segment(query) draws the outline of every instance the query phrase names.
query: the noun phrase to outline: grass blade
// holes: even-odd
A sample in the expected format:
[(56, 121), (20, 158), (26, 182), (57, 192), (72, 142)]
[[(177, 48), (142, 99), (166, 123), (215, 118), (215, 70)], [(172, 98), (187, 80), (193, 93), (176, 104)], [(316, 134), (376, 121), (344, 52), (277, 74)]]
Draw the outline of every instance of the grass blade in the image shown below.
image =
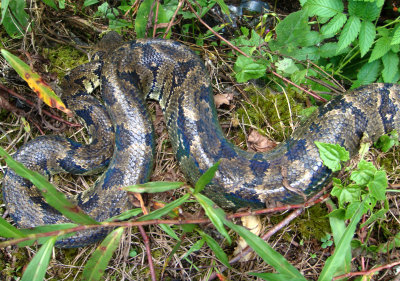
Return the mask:
[(351, 246), (350, 244), (355, 232), (356, 227), (362, 216), (363, 212), (363, 203), (360, 203), (359, 206), (352, 217), (350, 222), (343, 234), (337, 246), (333, 255), (327, 259), (327, 260), (318, 280), (319, 281), (330, 281), (334, 276), (337, 272), (339, 268), (338, 267), (343, 263), (340, 261), (346, 258), (346, 254)]
[(164, 182), (158, 181), (156, 182), (149, 182), (142, 184), (128, 186), (124, 188), (123, 189), (130, 192), (141, 193), (152, 193), (163, 192), (176, 189), (184, 185), (184, 183), (182, 182)]
[(40, 249), (28, 265), (22, 277), (21, 281), (43, 281), (50, 259), (51, 254), (57, 237), (51, 237)]
[(221, 161), (218, 161), (205, 172), (198, 180), (195, 185), (194, 194), (198, 193), (202, 191), (208, 183), (210, 183), (216, 172), (219, 166), (220, 162)]
[(113, 231), (105, 238), (92, 255), (86, 264), (82, 276), (82, 280), (86, 280), (91, 281), (100, 280), (114, 252), (118, 246), (122, 235), (124, 230), (122, 226)]
[(25, 234), (9, 223), (4, 219), (1, 216), (0, 218), (0, 233), (1, 237), (10, 238), (18, 238), (25, 237)]

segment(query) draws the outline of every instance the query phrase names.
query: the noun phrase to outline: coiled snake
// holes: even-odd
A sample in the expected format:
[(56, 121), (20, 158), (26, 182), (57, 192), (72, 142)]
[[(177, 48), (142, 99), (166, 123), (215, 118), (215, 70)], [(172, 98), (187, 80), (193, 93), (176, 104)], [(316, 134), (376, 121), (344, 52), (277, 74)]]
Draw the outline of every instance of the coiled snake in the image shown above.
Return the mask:
[[(103, 221), (129, 208), (126, 192), (119, 189), (124, 186), (147, 182), (152, 168), (154, 139), (152, 126), (145, 104), (145, 98), (157, 100), (161, 106), (174, 152), (182, 170), (189, 182), (193, 183), (213, 164), (220, 160), (220, 166), (212, 183), (207, 186), (204, 192), (223, 208), (234, 209), (247, 206), (258, 208), (278, 202), (290, 203), (301, 202), (321, 189), (331, 177), (331, 171), (323, 165), (314, 141), (341, 144), (354, 156), (364, 133), (373, 141), (383, 134), (394, 129), (400, 130), (400, 86), (392, 84), (376, 84), (365, 86), (343, 96), (337, 97), (320, 108), (297, 129), (289, 139), (268, 153), (246, 152), (232, 145), (225, 137), (218, 123), (209, 77), (201, 59), (185, 46), (176, 42), (156, 39), (144, 39), (126, 43), (98, 60), (79, 67), (64, 82), (65, 93), (63, 98), (68, 107), (84, 119), (92, 138), (91, 144), (84, 145), (56, 136), (45, 136), (37, 138), (20, 148), (13, 157), (30, 168), (48, 175), (63, 171), (79, 174), (98, 172), (104, 165), (109, 164), (105, 172), (91, 189), (73, 198), (82, 209), (98, 221)], [(68, 222), (66, 218), (44, 202), (37, 190), (30, 182), (16, 175), (10, 168), (5, 175), (3, 192), (5, 201), (13, 219), (20, 227), (33, 227), (39, 225)], [(78, 232), (73, 236), (57, 242), (58, 247), (80, 247), (97, 241), (107, 235), (108, 229), (97, 229)], [(87, 93), (87, 88), (93, 88), (101, 83), (102, 98), (106, 107)], [(77, 79), (75, 73), (85, 74)]]

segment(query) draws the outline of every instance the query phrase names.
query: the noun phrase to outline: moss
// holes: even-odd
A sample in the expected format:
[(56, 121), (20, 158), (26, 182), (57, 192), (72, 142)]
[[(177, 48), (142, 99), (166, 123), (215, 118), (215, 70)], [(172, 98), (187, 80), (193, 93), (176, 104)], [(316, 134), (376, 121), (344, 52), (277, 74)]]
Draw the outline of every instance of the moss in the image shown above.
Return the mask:
[[(296, 227), (296, 231), (299, 236), (299, 239), (306, 240), (315, 239), (319, 241), (323, 237), (328, 233), (332, 233), (331, 232), (328, 216), (328, 210), (319, 204), (308, 209), (300, 216), (293, 220), (292, 225)], [(274, 224), (278, 224), (283, 220), (286, 215), (272, 216), (270, 221)], [(292, 233), (285, 233), (284, 236), (287, 241), (292, 241), (293, 238)]]
[[(287, 93), (277, 93), (272, 91), (268, 88), (258, 88), (253, 85), (246, 88), (245, 90), (248, 94), (248, 99), (242, 103), (244, 106), (237, 110), (238, 120), (242, 120), (246, 123), (258, 128), (260, 132), (277, 141), (283, 141), (291, 132), (291, 123), (295, 122), (300, 113), (303, 109), (302, 101), (305, 100), (304, 95), (298, 93), (290, 88), (284, 91)], [(241, 137), (244, 138), (243, 134)]]
[(70, 46), (66, 46), (62, 45), (57, 48), (49, 49), (45, 48), (44, 50), (46, 57), (50, 60), (51, 64), (49, 72), (55, 72), (59, 78), (64, 77), (67, 72), (76, 67), (87, 62), (88, 60), (87, 56), (83, 54), (74, 48)]

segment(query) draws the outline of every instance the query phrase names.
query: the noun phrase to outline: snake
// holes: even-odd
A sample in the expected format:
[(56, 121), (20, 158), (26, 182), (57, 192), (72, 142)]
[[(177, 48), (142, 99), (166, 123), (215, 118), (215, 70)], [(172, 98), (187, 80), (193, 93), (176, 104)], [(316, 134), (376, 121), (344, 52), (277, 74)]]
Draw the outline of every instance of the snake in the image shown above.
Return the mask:
[[(303, 202), (321, 190), (333, 176), (333, 172), (322, 163), (315, 141), (342, 145), (354, 157), (357, 153), (361, 141), (366, 134), (371, 141), (376, 141), (380, 136), (393, 130), (400, 130), (400, 85), (377, 83), (364, 86), (335, 97), (315, 110), (310, 117), (303, 121), (286, 140), (270, 151), (261, 153), (242, 150), (228, 140), (219, 124), (209, 74), (201, 58), (188, 47), (175, 41), (160, 39), (141, 39), (115, 44), (116, 40), (103, 40), (107, 50), (97, 59), (76, 68), (66, 76), (62, 85), (64, 92), (62, 98), (68, 108), (83, 120), (91, 137), (90, 144), (84, 144), (59, 136), (40, 136), (28, 142), (17, 150), (12, 157), (31, 169), (48, 176), (61, 172), (76, 174), (89, 174), (103, 172), (91, 188), (69, 198), (86, 213), (99, 222), (109, 219), (131, 208), (127, 193), (122, 187), (148, 182), (152, 171), (154, 151), (154, 135), (151, 116), (146, 106), (146, 99), (157, 100), (162, 110), (171, 145), (181, 170), (189, 183), (194, 185), (202, 175), (218, 161), (219, 165), (214, 177), (202, 192), (223, 208), (234, 211), (244, 207), (256, 209), (282, 204), (291, 204)], [(11, 217), (19, 227), (28, 228), (44, 225), (70, 222), (67, 218), (46, 203), (35, 186), (11, 169), (7, 169), (3, 181), (3, 197)], [(111, 228), (100, 227), (79, 231), (69, 237), (63, 237), (56, 242), (56, 247), (69, 248), (85, 246), (103, 239)], [(90, 93), (100, 85), (101, 101)]]

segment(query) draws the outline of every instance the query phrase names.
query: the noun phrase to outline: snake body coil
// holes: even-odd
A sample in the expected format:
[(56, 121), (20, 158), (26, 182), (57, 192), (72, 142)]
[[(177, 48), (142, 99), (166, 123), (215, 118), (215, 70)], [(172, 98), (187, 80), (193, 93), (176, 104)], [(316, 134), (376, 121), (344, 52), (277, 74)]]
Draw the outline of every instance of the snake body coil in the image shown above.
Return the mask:
[[(141, 183), (148, 180), (152, 168), (153, 150), (153, 130), (145, 105), (145, 98), (158, 100), (164, 113), (170, 139), (178, 161), (188, 181), (195, 183), (203, 172), (220, 160), (220, 165), (215, 177), (204, 192), (223, 208), (234, 209), (247, 206), (258, 208), (278, 202), (289, 203), (301, 202), (321, 189), (331, 177), (331, 171), (322, 164), (315, 141), (334, 143), (344, 146), (352, 155), (356, 154), (362, 136), (366, 133), (372, 141), (393, 129), (400, 130), (400, 86), (391, 84), (375, 84), (363, 87), (346, 95), (335, 98), (320, 108), (294, 132), (290, 138), (269, 153), (246, 152), (232, 145), (224, 136), (218, 122), (208, 74), (200, 58), (186, 47), (176, 42), (152, 39), (132, 41), (118, 48), (102, 60), (82, 66), (77, 71), (87, 73), (85, 81), (66, 78), (71, 85), (65, 100), (68, 106), (85, 120), (93, 139), (90, 145), (84, 146), (60, 137), (41, 137), (26, 144), (14, 155), (15, 159), (22, 162), (30, 168), (48, 175), (62, 171), (84, 174), (99, 170), (107, 161), (109, 155), (103, 155), (101, 151), (115, 149), (108, 168), (96, 183), (94, 188), (79, 195), (74, 199), (81, 208), (98, 221), (103, 221), (129, 208), (126, 192), (119, 190), (124, 186)], [(36, 190), (29, 182), (16, 175), (11, 169), (5, 174), (3, 194), (12, 218), (20, 227), (31, 227), (45, 224), (67, 222), (66, 218), (45, 203)], [(104, 237), (108, 230), (98, 229), (78, 232), (75, 236), (56, 242), (59, 247), (78, 247), (92, 243)], [(105, 108), (96, 100), (86, 93), (88, 86), (94, 87), (100, 81)], [(90, 156), (95, 156), (95, 161), (90, 160)]]

